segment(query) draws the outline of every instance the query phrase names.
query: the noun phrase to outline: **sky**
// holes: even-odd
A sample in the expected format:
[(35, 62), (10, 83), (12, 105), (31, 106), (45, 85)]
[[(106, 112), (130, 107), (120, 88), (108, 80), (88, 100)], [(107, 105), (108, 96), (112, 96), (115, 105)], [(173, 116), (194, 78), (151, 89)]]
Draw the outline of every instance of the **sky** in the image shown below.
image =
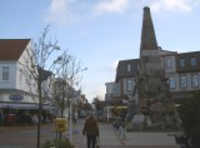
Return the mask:
[(180, 52), (196, 51), (200, 50), (200, 0), (0, 0), (0, 38), (30, 38), (34, 40), (37, 40), (45, 26), (50, 24), (50, 29), (49, 38), (58, 40), (58, 44), (64, 49), (81, 61), (82, 65), (89, 69), (83, 73), (83, 78), (81, 82), (81, 87), (82, 91), (91, 102), (95, 96), (99, 96), (102, 99), (104, 99), (105, 91), (105, 82), (115, 81), (116, 67), (119, 60), (131, 59), (139, 57), (139, 53), (141, 33), (143, 10), (143, 6), (149, 6), (151, 9), (153, 21), (158, 43), (163, 49)]

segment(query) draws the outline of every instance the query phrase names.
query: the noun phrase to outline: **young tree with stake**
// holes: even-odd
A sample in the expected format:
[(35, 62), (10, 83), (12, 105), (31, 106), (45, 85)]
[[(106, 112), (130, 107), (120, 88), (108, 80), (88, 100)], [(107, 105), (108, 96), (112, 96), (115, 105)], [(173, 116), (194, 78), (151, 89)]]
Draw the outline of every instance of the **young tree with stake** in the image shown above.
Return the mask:
[[(81, 73), (86, 70), (88, 69), (86, 68), (82, 68), (81, 64), (80, 63), (76, 58), (71, 55), (66, 51), (64, 51), (64, 53), (58, 58), (59, 60), (56, 64), (54, 68), (54, 70), (56, 77), (58, 77), (61, 81), (60, 80), (62, 87), (62, 92), (60, 93), (62, 97), (59, 99), (57, 96), (60, 94), (56, 94), (52, 95), (55, 96), (53, 100), (58, 107), (59, 107), (61, 115), (61, 117), (64, 117), (64, 111), (67, 107), (68, 109), (68, 115), (70, 123), (69, 122), (70, 128), (70, 134), (71, 132), (71, 114), (72, 108), (71, 110), (72, 105), (71, 105), (73, 100), (71, 99), (75, 97), (75, 92), (76, 92), (75, 88), (79, 86), (81, 79)], [(70, 139), (72, 142), (72, 139), (70, 135)], [(55, 92), (57, 91), (52, 91)]]
[(60, 48), (57, 43), (57, 41), (54, 41), (48, 40), (49, 26), (48, 26), (44, 28), (44, 30), (38, 40), (39, 41), (33, 42), (33, 43), (31, 47), (27, 48), (26, 52), (27, 56), (28, 57), (23, 60), (25, 60), (24, 64), (21, 63), (25, 72), (26, 73), (32, 77), (35, 82), (37, 89), (36, 94), (37, 92), (38, 100), (38, 115), (37, 134), (37, 148), (40, 148), (40, 129), (41, 121), (42, 101), (42, 97), (43, 99), (42, 92), (42, 82), (46, 80), (48, 76), (43, 75), (43, 71), (45, 70), (50, 71), (54, 66), (58, 59), (59, 58), (53, 58), (52, 55), (59, 50), (60, 50)]

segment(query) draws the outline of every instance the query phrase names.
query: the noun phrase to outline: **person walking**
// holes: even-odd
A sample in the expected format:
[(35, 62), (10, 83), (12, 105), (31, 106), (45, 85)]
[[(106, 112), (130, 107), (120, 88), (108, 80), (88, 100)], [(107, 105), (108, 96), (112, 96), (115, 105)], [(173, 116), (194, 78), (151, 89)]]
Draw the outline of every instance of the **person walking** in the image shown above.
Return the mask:
[(98, 123), (96, 119), (92, 113), (86, 120), (84, 126), (82, 133), (87, 136), (87, 147), (90, 148), (95, 148), (97, 140), (97, 138), (99, 135), (99, 130)]
[(126, 127), (125, 123), (126, 125), (125, 121), (121, 121), (120, 123), (119, 130), (120, 135), (119, 133), (120, 136), (120, 139), (123, 140), (127, 139), (126, 138), (126, 129), (125, 125)]
[(4, 116), (3, 111), (0, 110), (0, 126), (4, 125)]
[(32, 121), (34, 125), (37, 125), (38, 123), (38, 116), (35, 114), (33, 114), (32, 117)]

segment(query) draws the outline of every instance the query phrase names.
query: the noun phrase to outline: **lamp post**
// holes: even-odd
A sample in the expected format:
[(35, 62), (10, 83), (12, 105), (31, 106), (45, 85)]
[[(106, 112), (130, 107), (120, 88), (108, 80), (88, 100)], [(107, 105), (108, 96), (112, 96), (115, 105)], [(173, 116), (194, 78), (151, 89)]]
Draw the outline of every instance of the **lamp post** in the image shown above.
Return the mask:
[[(69, 113), (68, 111), (69, 119), (69, 134), (71, 144), (73, 139), (72, 138), (72, 113), (73, 107), (72, 109), (74, 102), (73, 103), (74, 99), (74, 98), (78, 96), (79, 94), (80, 96), (80, 92), (78, 95), (73, 93), (75, 92), (75, 91), (73, 87), (72, 86), (72, 97), (70, 98), (68, 98), (69, 107), (68, 105), (69, 109)], [(86, 67), (82, 69), (81, 68), (81, 72), (87, 71), (89, 69)], [(72, 85), (73, 86), (73, 82)]]
[(69, 117), (69, 139), (72, 144), (72, 114), (73, 116), (72, 111), (73, 107), (72, 109), (73, 105), (74, 102), (73, 101), (75, 97), (75, 95), (74, 91), (75, 91), (72, 87), (72, 91), (71, 89), (72, 93), (71, 98), (68, 98), (69, 108), (68, 112), (69, 111), (68, 113)]

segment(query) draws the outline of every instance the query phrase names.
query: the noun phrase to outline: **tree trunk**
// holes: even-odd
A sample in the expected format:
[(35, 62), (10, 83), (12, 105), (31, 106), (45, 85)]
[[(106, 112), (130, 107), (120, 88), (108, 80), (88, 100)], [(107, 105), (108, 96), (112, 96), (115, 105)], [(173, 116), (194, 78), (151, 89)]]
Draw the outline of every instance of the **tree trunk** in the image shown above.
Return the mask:
[(38, 81), (38, 86), (39, 100), (38, 116), (37, 133), (37, 148), (40, 148), (40, 133), (41, 121), (41, 117), (42, 105), (42, 101), (41, 103), (42, 99), (41, 101), (42, 97), (41, 87), (41, 83), (42, 82)]
[[(63, 89), (62, 93), (63, 91), (62, 98), (62, 102), (61, 113), (61, 117), (64, 118), (64, 114), (65, 104), (65, 99), (64, 101), (65, 95), (65, 84), (63, 81)], [(62, 137), (62, 132), (60, 132), (59, 134), (59, 138), (61, 141)]]

